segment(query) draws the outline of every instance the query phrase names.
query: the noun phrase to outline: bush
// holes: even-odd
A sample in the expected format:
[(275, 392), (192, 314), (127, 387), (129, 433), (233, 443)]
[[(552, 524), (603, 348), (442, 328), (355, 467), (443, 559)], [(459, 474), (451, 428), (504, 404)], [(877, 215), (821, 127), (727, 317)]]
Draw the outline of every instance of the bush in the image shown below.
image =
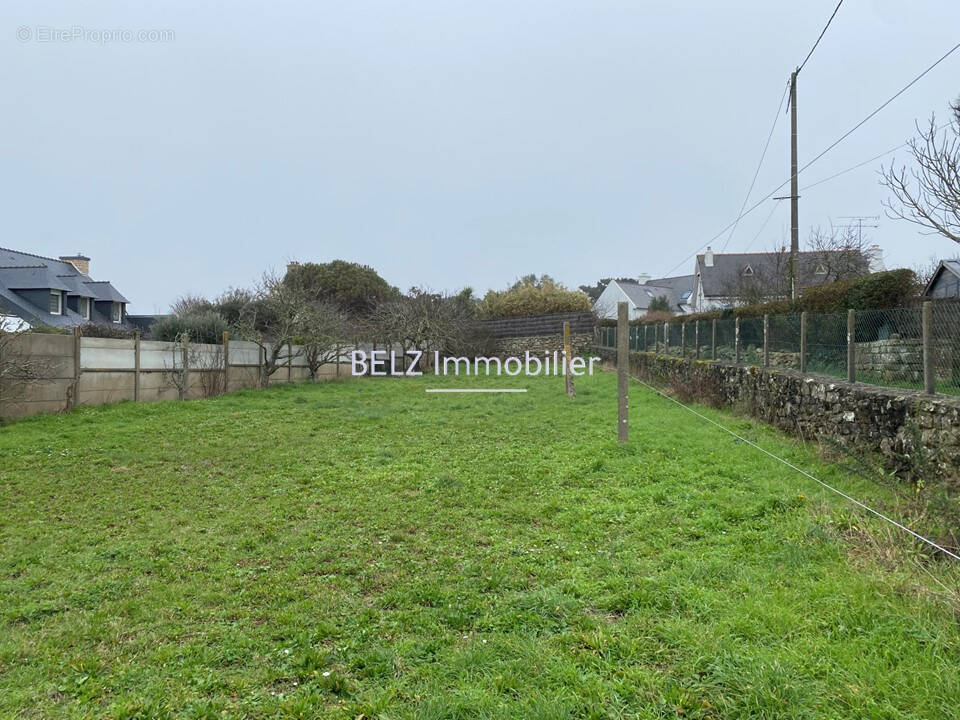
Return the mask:
[(533, 316), (573, 312), (592, 312), (592, 306), (589, 297), (579, 290), (570, 290), (548, 277), (544, 275), (540, 280), (525, 278), (504, 291), (489, 291), (479, 306), (479, 312), (482, 317), (490, 319)]
[(222, 333), (229, 328), (226, 322), (218, 313), (211, 311), (205, 311), (185, 316), (172, 315), (159, 319), (151, 326), (150, 333), (152, 339), (162, 341), (175, 342), (185, 334), (191, 342), (216, 344), (222, 341)]
[(118, 327), (108, 326), (91, 323), (87, 323), (79, 327), (80, 334), (85, 337), (101, 338), (124, 339), (132, 338), (135, 332)]
[(805, 311), (817, 313), (842, 313), (849, 309), (860, 310), (893, 308), (903, 306), (916, 299), (916, 277), (911, 269), (886, 271), (809, 288), (796, 300), (778, 300), (760, 304), (711, 311), (679, 317), (676, 321), (704, 320), (737, 317), (759, 317), (765, 314), (773, 315), (796, 314)]

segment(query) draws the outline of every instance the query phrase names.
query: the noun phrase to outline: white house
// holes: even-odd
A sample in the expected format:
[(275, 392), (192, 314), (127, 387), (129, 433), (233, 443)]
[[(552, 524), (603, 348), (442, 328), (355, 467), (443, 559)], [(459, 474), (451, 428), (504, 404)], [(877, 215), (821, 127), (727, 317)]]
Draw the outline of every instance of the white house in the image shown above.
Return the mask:
[(611, 280), (594, 304), (594, 309), (599, 318), (617, 319), (618, 302), (628, 303), (630, 321), (646, 315), (652, 301), (658, 297), (666, 297), (673, 312), (679, 314), (690, 312), (690, 299), (693, 288), (694, 276), (679, 276), (670, 278), (650, 279), (646, 276), (641, 276), (637, 282)]

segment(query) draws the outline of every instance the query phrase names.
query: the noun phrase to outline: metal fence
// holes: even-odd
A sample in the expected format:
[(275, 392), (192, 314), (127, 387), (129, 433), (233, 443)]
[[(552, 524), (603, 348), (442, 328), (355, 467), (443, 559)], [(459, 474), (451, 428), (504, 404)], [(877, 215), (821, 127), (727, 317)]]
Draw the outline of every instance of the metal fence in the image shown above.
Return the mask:
[[(675, 319), (668, 322), (631, 324), (629, 332), (630, 350), (721, 362), (789, 369), (869, 384), (960, 395), (960, 301), (944, 300), (891, 309), (852, 311), (841, 313), (812, 313), (704, 320)], [(601, 347), (616, 347), (617, 327), (602, 326), (599, 335)]]

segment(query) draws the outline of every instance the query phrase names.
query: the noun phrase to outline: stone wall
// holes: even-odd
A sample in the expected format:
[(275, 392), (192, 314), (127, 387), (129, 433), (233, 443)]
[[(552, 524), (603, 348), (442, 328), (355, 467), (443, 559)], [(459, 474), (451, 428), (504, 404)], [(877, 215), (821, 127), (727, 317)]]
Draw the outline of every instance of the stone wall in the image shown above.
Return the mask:
[[(559, 352), (563, 350), (563, 341), (562, 332), (549, 335), (495, 338), (491, 340), (492, 354), (502, 357), (516, 356), (523, 357), (526, 350), (540, 355), (555, 351)], [(591, 352), (595, 342), (594, 333), (571, 333), (571, 344), (574, 354), (583, 356)]]
[(871, 342), (856, 343), (856, 372), (865, 372), (879, 377), (908, 379), (915, 382), (923, 382), (923, 354), (921, 339), (904, 338), (894, 335), (888, 339)]
[[(960, 398), (953, 396), (928, 396), (918, 392), (896, 390), (843, 382), (833, 379), (801, 374), (791, 370), (758, 368), (667, 357), (635, 352), (630, 355), (631, 373), (652, 384), (670, 387), (682, 398), (720, 407), (735, 407), (784, 431), (808, 439), (831, 438), (853, 449), (877, 453), (889, 468), (905, 475), (922, 477), (931, 474), (954, 481), (960, 480)], [(616, 353), (607, 347), (593, 350), (612, 366)]]

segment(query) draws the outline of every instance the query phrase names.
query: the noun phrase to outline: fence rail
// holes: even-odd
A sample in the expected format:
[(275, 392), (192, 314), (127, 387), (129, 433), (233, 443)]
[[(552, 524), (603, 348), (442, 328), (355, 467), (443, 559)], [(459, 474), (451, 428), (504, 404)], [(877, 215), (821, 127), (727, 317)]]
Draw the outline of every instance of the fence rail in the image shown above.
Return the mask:
[[(949, 301), (929, 301), (915, 306), (878, 310), (849, 311), (844, 313), (812, 313), (704, 320), (676, 320), (658, 323), (632, 324), (629, 331), (630, 350), (687, 358), (795, 370), (887, 387), (923, 390), (928, 393), (960, 394), (960, 303)], [(617, 330), (616, 326), (598, 327), (598, 343), (603, 347), (616, 348)]]

